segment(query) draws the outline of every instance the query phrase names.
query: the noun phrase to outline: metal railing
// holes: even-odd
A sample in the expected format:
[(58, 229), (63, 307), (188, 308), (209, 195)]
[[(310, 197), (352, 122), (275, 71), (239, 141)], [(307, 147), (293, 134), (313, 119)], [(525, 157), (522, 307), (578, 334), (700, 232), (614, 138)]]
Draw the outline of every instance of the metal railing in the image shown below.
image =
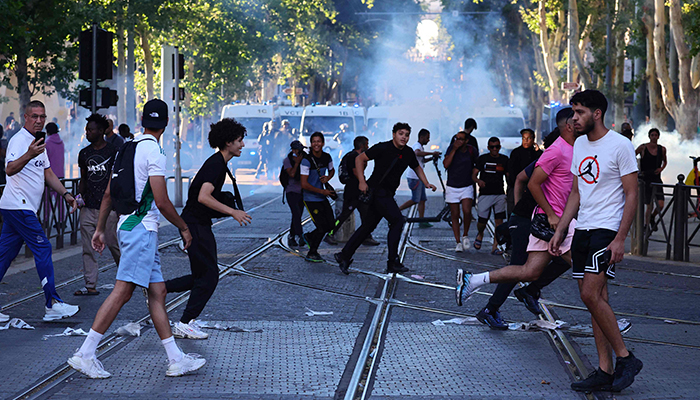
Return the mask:
[[(700, 207), (700, 186), (684, 185), (685, 176), (679, 175), (677, 184), (672, 185), (652, 183), (651, 201), (655, 204), (657, 195), (661, 195), (665, 200), (671, 198), (665, 203), (663, 208), (647, 225), (643, 225), (646, 205), (642, 199), (644, 188), (640, 180), (640, 199), (636, 217), (637, 233), (641, 231), (642, 235), (637, 235), (636, 252), (644, 256), (648, 254), (649, 242), (665, 243), (666, 247), (666, 260), (689, 261), (690, 257), (690, 247), (700, 247), (700, 243), (692, 243), (700, 230), (700, 223), (690, 232), (689, 220), (700, 217), (699, 213)], [(657, 231), (661, 231), (662, 237), (654, 235)], [(696, 196), (692, 197), (691, 191), (696, 190)], [(666, 218), (669, 212), (668, 225)]]

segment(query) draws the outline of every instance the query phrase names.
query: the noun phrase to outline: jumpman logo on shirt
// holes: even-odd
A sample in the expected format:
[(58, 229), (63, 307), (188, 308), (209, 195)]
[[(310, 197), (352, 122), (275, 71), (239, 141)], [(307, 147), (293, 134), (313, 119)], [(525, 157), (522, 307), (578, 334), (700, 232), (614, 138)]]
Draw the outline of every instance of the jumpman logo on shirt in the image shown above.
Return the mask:
[(597, 164), (596, 158), (597, 160), (597, 155), (596, 155), (588, 162), (583, 170), (578, 176), (578, 177), (582, 178), (587, 182), (589, 181), (582, 177), (586, 176), (584, 175), (588, 175), (591, 177), (592, 181), (591, 183), (597, 183), (597, 176), (593, 174), (592, 170), (595, 162)]

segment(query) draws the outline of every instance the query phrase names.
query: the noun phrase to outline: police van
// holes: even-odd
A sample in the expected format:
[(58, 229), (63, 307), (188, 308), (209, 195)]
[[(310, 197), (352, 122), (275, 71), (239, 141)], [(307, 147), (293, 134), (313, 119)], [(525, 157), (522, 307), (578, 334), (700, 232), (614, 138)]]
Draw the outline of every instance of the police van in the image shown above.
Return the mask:
[(223, 107), (221, 119), (228, 118), (233, 118), (244, 126), (247, 131), (247, 135), (244, 141), (245, 145), (240, 157), (232, 159), (234, 169), (245, 168), (256, 168), (259, 161), (259, 147), (258, 138), (262, 132), (264, 124), (273, 120), (279, 122), (279, 118), (276, 114), (276, 110), (277, 106), (273, 104), (260, 104), (234, 103)]
[(500, 141), (502, 154), (509, 155), (511, 151), (521, 145), (521, 138), (520, 131), (525, 128), (525, 120), (521, 109), (514, 107), (490, 107), (488, 108), (477, 108), (472, 111), (469, 116), (477, 121), (477, 129), (471, 133), (477, 138), (480, 154), (488, 153), (488, 139), (491, 137), (498, 137)]
[(300, 141), (306, 146), (310, 146), (310, 136), (317, 131), (323, 133), (325, 140), (324, 151), (331, 153), (334, 159), (341, 154), (340, 149), (352, 148), (352, 141), (362, 127), (362, 123), (358, 126), (355, 119), (355, 107), (348, 106), (344, 104), (340, 105), (314, 105), (305, 106), (302, 116), (300, 131)]

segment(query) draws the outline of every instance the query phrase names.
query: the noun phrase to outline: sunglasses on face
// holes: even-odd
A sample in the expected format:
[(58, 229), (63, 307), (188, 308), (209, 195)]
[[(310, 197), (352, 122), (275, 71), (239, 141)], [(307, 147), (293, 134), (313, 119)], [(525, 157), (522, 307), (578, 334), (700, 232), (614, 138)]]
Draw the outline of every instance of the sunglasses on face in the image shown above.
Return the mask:
[(488, 148), (491, 149), (500, 149), (501, 147), (501, 145), (489, 145)]

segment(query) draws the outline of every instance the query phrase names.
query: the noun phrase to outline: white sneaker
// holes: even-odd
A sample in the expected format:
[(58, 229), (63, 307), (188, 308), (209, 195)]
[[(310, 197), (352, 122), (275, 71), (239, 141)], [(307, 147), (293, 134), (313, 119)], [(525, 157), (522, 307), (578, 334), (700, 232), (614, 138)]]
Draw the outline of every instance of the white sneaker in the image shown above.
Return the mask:
[(43, 321), (50, 321), (57, 320), (70, 317), (76, 314), (80, 309), (80, 307), (72, 305), (62, 302), (58, 302), (54, 304), (53, 303), (52, 308), (45, 307), (45, 316), (43, 317)]
[(461, 242), (462, 244), (463, 250), (469, 250), (471, 247), (471, 245), (468, 237), (466, 236), (462, 236)]
[(207, 339), (209, 335), (201, 330), (194, 320), (187, 324), (185, 324), (179, 321), (174, 324), (172, 330), (173, 335), (175, 338), (186, 339)]
[(0, 314), (0, 323), (8, 322), (10, 319), (9, 315), (8, 315), (1, 313)]
[(456, 243), (455, 252), (462, 252), (464, 251), (463, 246), (461, 242)]
[(82, 353), (76, 352), (67, 362), (71, 367), (93, 379), (103, 379), (108, 378), (112, 375), (105, 370), (101, 362), (94, 357), (88, 358), (83, 357)]
[(189, 372), (195, 371), (199, 369), (205, 365), (206, 360), (197, 354), (191, 353), (189, 354), (185, 354), (182, 359), (178, 362), (170, 363), (167, 371), (166, 372), (166, 376), (170, 377), (174, 377), (181, 376)]

